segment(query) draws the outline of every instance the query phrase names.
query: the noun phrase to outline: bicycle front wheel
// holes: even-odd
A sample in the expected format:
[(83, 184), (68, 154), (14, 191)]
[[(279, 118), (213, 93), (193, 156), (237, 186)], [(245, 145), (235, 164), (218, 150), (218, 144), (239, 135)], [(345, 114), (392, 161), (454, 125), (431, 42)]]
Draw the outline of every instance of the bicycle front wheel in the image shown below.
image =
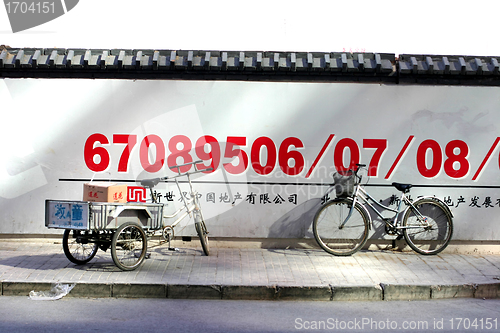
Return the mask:
[(421, 254), (428, 255), (437, 254), (446, 248), (451, 239), (453, 231), (452, 217), (449, 211), (441, 202), (428, 198), (423, 198), (413, 203), (414, 207), (410, 206), (403, 219), (403, 230), (406, 241), (413, 250)]
[(328, 253), (339, 256), (348, 256), (360, 250), (365, 244), (368, 238), (369, 228), (369, 219), (366, 212), (360, 204), (356, 203), (348, 220), (344, 223), (350, 212), (353, 201), (348, 199), (332, 200), (326, 204), (316, 213), (313, 223), (313, 230), (315, 238), (319, 245)]
[(140, 266), (145, 258), (147, 250), (147, 238), (142, 226), (134, 222), (126, 222), (117, 229), (113, 236), (111, 247), (111, 252), (112, 258), (116, 266), (125, 271), (133, 270)]
[(206, 226), (203, 220), (200, 222), (196, 222), (195, 224), (195, 228), (200, 239), (200, 243), (201, 243), (204, 254), (208, 256), (210, 254), (209, 253), (208, 232), (206, 228)]

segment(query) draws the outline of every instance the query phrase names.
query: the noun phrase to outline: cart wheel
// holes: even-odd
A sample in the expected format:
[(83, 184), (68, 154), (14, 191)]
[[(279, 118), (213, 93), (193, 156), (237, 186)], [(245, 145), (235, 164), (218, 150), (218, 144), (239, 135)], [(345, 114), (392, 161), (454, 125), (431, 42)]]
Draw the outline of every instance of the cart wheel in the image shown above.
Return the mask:
[(208, 234), (204, 221), (200, 222), (196, 222), (195, 224), (195, 228), (199, 236), (202, 247), (204, 254), (208, 256), (209, 254)]
[(64, 233), (63, 238), (63, 249), (66, 256), (70, 261), (78, 265), (86, 264), (96, 255), (98, 248), (98, 244), (94, 242), (95, 243), (89, 243), (89, 236), (88, 231), (72, 230), (67, 229)]
[(147, 250), (147, 237), (142, 227), (137, 222), (126, 222), (119, 227), (114, 234), (112, 239), (111, 250), (112, 258), (116, 266), (125, 271), (133, 270), (140, 266), (145, 258)]

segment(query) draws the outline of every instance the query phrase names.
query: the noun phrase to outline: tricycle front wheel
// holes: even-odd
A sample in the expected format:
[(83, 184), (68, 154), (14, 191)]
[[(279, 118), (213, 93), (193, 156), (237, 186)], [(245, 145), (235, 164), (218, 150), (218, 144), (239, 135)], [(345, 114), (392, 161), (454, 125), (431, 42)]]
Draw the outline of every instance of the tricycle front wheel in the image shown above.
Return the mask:
[(210, 252), (209, 253), (208, 233), (206, 226), (203, 220), (200, 222), (196, 222), (195, 224), (195, 228), (199, 237), (202, 247), (203, 251), (206, 256), (208, 256)]
[(112, 258), (116, 266), (125, 271), (133, 270), (140, 266), (145, 258), (147, 250), (147, 237), (141, 225), (135, 222), (127, 222), (119, 226), (119, 227), (114, 234), (112, 239), (111, 250)]
[(70, 261), (78, 265), (82, 265), (87, 263), (94, 258), (97, 252), (98, 248), (98, 244), (95, 242), (89, 242), (89, 235), (88, 231), (75, 230), (71, 230), (67, 229), (64, 233), (63, 238), (63, 249), (66, 256)]

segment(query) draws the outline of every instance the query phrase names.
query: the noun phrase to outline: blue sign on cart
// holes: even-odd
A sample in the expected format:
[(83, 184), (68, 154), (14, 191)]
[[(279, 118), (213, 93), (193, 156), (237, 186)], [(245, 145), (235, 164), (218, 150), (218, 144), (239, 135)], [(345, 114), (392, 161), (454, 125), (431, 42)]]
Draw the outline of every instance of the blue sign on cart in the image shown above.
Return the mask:
[(88, 203), (84, 202), (53, 201), (47, 201), (46, 218), (46, 226), (50, 228), (77, 229), (87, 229), (88, 224), (89, 210)]

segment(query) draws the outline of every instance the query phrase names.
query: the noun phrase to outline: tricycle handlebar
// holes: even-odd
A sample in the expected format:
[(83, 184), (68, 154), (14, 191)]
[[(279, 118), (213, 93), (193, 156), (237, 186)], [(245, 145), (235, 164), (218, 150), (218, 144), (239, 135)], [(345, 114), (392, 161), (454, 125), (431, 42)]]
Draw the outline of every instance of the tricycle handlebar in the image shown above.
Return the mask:
[[(209, 168), (203, 169), (201, 170), (197, 169), (196, 164), (199, 164), (203, 162), (202, 160), (198, 160), (196, 161), (187, 163), (179, 165), (175, 165), (168, 168), (172, 169), (177, 169), (178, 175), (174, 176), (176, 177), (202, 172), (210, 171), (214, 170), (213, 168)], [(180, 168), (184, 166), (188, 166), (189, 165), (194, 165), (195, 167), (195, 171), (190, 172), (180, 173)]]
[[(215, 169), (211, 168), (201, 169), (202, 170), (189, 171), (184, 173), (180, 173), (180, 171), (177, 175), (170, 177), (163, 177), (148, 179), (144, 179), (140, 181), (140, 184), (145, 187), (150, 188), (156, 187), (155, 186), (159, 183), (167, 180), (168, 179), (172, 179), (184, 176), (202, 172), (211, 171)], [(190, 165), (203, 162), (200, 160), (198, 161), (192, 162), (180, 165), (178, 165), (170, 167), (170, 169), (179, 168), (183, 166)]]
[(140, 181), (141, 185), (146, 187), (148, 188), (152, 188), (158, 184), (159, 182), (164, 181), (168, 179), (168, 177), (160, 177), (162, 178), (145, 179)]
[(181, 167), (194, 164), (198, 164), (203, 162), (202, 160), (198, 160), (196, 161), (187, 163), (179, 165), (175, 165), (168, 168), (173, 169), (177, 168), (177, 169)]

